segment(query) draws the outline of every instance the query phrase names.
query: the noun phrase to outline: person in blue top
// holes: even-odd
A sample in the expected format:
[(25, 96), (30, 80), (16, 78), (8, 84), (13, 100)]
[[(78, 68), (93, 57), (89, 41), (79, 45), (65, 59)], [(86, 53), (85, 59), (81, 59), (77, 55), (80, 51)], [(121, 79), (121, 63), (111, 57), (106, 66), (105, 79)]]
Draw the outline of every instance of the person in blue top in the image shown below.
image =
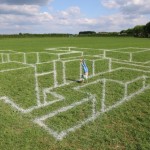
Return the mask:
[(88, 78), (88, 68), (86, 64), (84, 59), (81, 59), (81, 63), (83, 71), (83, 75), (81, 76), (81, 80), (83, 83), (85, 79), (86, 81)]

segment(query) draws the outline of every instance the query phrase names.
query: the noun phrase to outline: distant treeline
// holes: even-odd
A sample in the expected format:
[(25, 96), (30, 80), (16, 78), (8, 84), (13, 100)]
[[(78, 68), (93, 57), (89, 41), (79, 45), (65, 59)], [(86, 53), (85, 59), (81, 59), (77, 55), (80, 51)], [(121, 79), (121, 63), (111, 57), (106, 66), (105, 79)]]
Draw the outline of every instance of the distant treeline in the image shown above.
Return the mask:
[(150, 37), (150, 22), (149, 22), (145, 25), (138, 25), (133, 28), (130, 28), (126, 30), (122, 30), (120, 33), (120, 35), (134, 36), (137, 37)]
[(79, 31), (78, 37), (83, 37), (87, 36), (94, 37), (98, 37), (111, 36), (117, 36), (121, 33), (119, 32), (100, 32), (96, 33), (95, 31), (81, 31), (80, 33)]
[(109, 36), (117, 36), (121, 33), (117, 32), (101, 32), (97, 33), (94, 31), (82, 31), (80, 32), (78, 33), (80, 34), (56, 34), (58, 33), (50, 34), (35, 34), (27, 33), (11, 34), (0, 34), (0, 38), (21, 38), (36, 37), (94, 37)]
[(150, 22), (149, 22), (145, 25), (138, 25), (133, 28), (130, 28), (126, 30), (123, 30), (119, 32), (100, 32), (96, 33), (95, 31), (83, 31), (79, 32), (79, 35), (77, 36), (127, 36), (142, 37), (150, 37)]
[(77, 34), (55, 33), (35, 34), (27, 33), (11, 34), (0, 34), (0, 38), (18, 38), (35, 37), (104, 37), (115, 36), (119, 37), (122, 36), (126, 36), (143, 37), (150, 38), (150, 22), (149, 22), (145, 25), (138, 25), (132, 28), (126, 29), (128, 30), (123, 30), (119, 32), (97, 32), (97, 33), (94, 31), (81, 31)]
[(17, 34), (0, 34), (0, 38), (4, 38), (2, 37), (7, 38), (5, 37), (10, 38), (19, 38), (34, 37), (69, 37), (73, 35), (71, 34), (62, 34), (52, 33), (44, 34), (46, 33), (42, 34), (38, 34), (24, 33), (21, 33)]

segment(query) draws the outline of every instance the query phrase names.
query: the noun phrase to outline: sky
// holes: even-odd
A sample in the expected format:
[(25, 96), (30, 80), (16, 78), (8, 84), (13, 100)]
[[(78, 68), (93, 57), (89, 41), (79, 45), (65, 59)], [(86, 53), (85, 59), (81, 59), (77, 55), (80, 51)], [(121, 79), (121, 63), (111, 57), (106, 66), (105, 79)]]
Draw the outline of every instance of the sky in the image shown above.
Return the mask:
[(81, 31), (86, 31), (105, 32), (103, 31), (112, 32), (119, 32), (125, 29), (132, 28), (137, 25), (144, 25), (150, 21), (150, 10), (149, 8), (150, 4), (150, 0), (0, 0), (0, 34), (7, 34), (30, 33), (66, 33), (77, 34)]

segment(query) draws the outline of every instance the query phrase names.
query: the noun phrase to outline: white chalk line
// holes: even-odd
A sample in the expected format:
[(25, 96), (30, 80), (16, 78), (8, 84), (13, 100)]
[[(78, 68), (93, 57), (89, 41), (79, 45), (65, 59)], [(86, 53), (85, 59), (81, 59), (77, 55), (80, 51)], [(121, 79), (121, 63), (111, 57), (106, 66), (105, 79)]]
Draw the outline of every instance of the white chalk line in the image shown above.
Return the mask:
[(150, 63), (150, 61), (148, 61), (142, 64), (146, 64)]
[[(59, 100), (54, 100), (56, 101), (48, 102), (42, 105), (39, 101), (38, 104), (40, 106), (36, 106), (26, 110), (24, 110), (18, 106), (16, 105), (12, 102), (12, 106), (14, 106), (14, 108), (18, 108), (18, 110), (24, 113), (27, 113), (32, 111), (32, 110), (40, 108), (54, 103), (54, 102), (61, 101)], [(114, 80), (108, 79), (111, 81), (116, 82), (122, 84), (124, 83), (116, 80)], [(88, 83), (87, 85), (88, 85), (93, 84), (99, 81), (101, 81), (101, 79), (92, 83)], [(61, 87), (69, 84), (70, 83), (66, 84), (63, 84), (57, 87)], [(82, 86), (80, 86), (73, 89), (78, 89), (84, 86), (86, 86), (86, 85), (84, 85)], [(61, 98), (57, 95), (58, 96), (54, 95), (57, 97), (61, 99), (63, 99), (61, 96)], [(47, 90), (51, 90), (54, 88), (50, 88)], [(127, 68), (121, 68), (122, 69), (129, 69)], [(50, 91), (46, 93), (52, 93)], [(106, 73), (108, 72), (103, 72)], [(39, 94), (38, 91), (37, 93)], [(37, 100), (38, 102), (38, 97)], [(120, 67), (119, 69), (120, 71)], [(114, 71), (113, 69), (112, 71)], [(38, 83), (37, 81), (36, 83)], [(38, 87), (37, 85), (36, 87)], [(39, 96), (38, 94), (37, 96)], [(11, 102), (10, 103), (11, 105)], [(21, 111), (22, 110), (24, 111)]]
[(23, 113), (24, 111), (24, 109), (20, 107), (20, 106), (16, 104), (9, 98), (5, 96), (1, 97), (0, 96), (0, 100), (2, 100), (7, 104), (9, 104), (14, 108), (19, 111)]
[[(140, 53), (148, 51), (150, 51), (150, 49), (143, 48), (144, 50), (133, 52), (123, 52), (112, 50), (114, 51), (108, 50), (104, 50), (104, 57), (106, 57), (106, 52), (110, 52), (119, 53), (123, 53), (121, 54), (125, 53), (123, 54), (129, 54), (129, 62), (144, 63), (142, 62), (133, 61), (133, 57), (134, 59), (133, 54), (135, 54)], [(128, 61), (126, 59), (123, 61)], [(137, 49), (139, 49), (138, 47)], [(120, 60), (122, 60), (121, 58)], [(147, 61), (146, 60), (146, 62), (147, 62)]]
[(102, 79), (98, 79), (95, 81), (87, 83), (83, 85), (74, 87), (73, 89), (75, 90), (79, 90), (79, 89), (90, 85), (95, 84), (99, 82), (104, 82), (104, 80), (118, 83), (124, 85), (124, 82), (116, 80), (103, 78)]
[[(64, 83), (66, 83), (66, 81), (65, 81), (65, 69), (63, 69), (64, 70), (64, 73), (63, 74), (64, 74), (63, 80), (64, 79)], [(110, 63), (109, 63), (109, 66), (110, 66)], [(109, 67), (109, 68), (111, 68)], [(68, 62), (68, 61), (67, 61)], [(104, 72), (105, 73), (105, 72)], [(42, 75), (42, 74), (41, 75)], [(43, 74), (44, 75), (44, 74)], [(65, 85), (65, 84), (64, 85)]]
[(58, 99), (44, 103), (36, 106), (33, 106), (27, 109), (25, 109), (20, 106), (14, 102), (12, 102), (14, 101), (6, 96), (2, 96), (4, 97), (0, 97), (0, 100), (3, 100), (6, 104), (10, 104), (11, 107), (24, 114), (32, 112), (33, 110), (48, 106), (53, 104), (62, 100), (62, 98), (60, 99)]
[(17, 51), (11, 50), (0, 50), (0, 53), (11, 52), (15, 52)]
[[(146, 50), (150, 50), (150, 48), (146, 48), (136, 47), (122, 47), (124, 48), (111, 49), (109, 49), (110, 51), (119, 50), (132, 49), (139, 49), (144, 50), (142, 49)], [(104, 48), (104, 50), (105, 50), (105, 49)]]
[(111, 106), (110, 106), (104, 110), (106, 111), (104, 112), (107, 112), (118, 106), (122, 104), (123, 102), (128, 101), (135, 96), (140, 94), (144, 92), (145, 90), (150, 89), (150, 86), (147, 86), (143, 88), (134, 93), (129, 95), (130, 96), (125, 97), (115, 104)]
[[(56, 140), (60, 140), (61, 138), (61, 140), (70, 132), (74, 131), (79, 128), (80, 128), (84, 125), (90, 122), (91, 121), (93, 121), (102, 114), (111, 110), (113, 109), (111, 108), (115, 108), (122, 104), (123, 102), (128, 101), (133, 97), (136, 95), (140, 94), (141, 93), (145, 90), (150, 88), (150, 87), (145, 87), (147, 88), (144, 88), (133, 94), (125, 99), (119, 101), (121, 101), (119, 104), (119, 102), (114, 105), (112, 106), (114, 107), (109, 107), (109, 108), (104, 110), (104, 111), (96, 113), (95, 115), (87, 119), (86, 119), (79, 124), (73, 127), (66, 130), (67, 131), (62, 131), (60, 136), (59, 134), (59, 138)], [(63, 133), (64, 133), (66, 134), (61, 134)]]
[(140, 94), (147, 89), (149, 89), (150, 87), (150, 86), (146, 86), (148, 87), (143, 88), (132, 94), (131, 95), (124, 98), (120, 100), (115, 104), (109, 107), (104, 109), (103, 111), (97, 113), (96, 112), (94, 116), (92, 113), (92, 116), (82, 121), (78, 124), (72, 127), (67, 129), (68, 130), (64, 130), (59, 133), (50, 128), (42, 122), (49, 118), (54, 116), (61, 112), (67, 111), (68, 110), (72, 108), (70, 107), (74, 107), (77, 106), (75, 102), (75, 104), (71, 106), (63, 107), (63, 108), (52, 113), (48, 115), (46, 115), (40, 118), (37, 118), (33, 121), (36, 123), (40, 126), (44, 128), (46, 130), (57, 140), (61, 140), (71, 132), (73, 132), (78, 129), (82, 127), (84, 125), (90, 122), (95, 120), (96, 119), (101, 115), (107, 112), (108, 112), (114, 108), (118, 107), (119, 106), (125, 102), (128, 101), (135, 96)]
[(47, 98), (47, 94), (51, 94), (52, 96), (56, 97), (56, 100), (53, 102), (57, 101), (57, 102), (65, 99), (63, 96), (55, 92), (52, 92), (49, 88), (45, 88), (43, 91), (44, 101), (44, 103), (48, 103)]
[[(112, 58), (112, 60), (117, 62), (124, 63), (124, 62), (130, 64), (135, 64), (136, 65), (137, 64), (142, 65), (146, 62), (137, 62), (133, 61), (131, 62), (128, 60), (123, 60), (115, 58)], [(107, 57), (105, 58), (109, 58), (111, 57)]]
[(149, 66), (145, 66), (136, 64), (133, 64), (125, 62), (120, 62), (112, 60), (114, 61), (111, 62), (120, 63), (118, 64), (123, 64), (124, 65), (125, 64), (137, 67), (139, 67), (148, 68), (146, 69), (150, 68)]
[[(53, 136), (55, 132), (55, 136), (54, 137), (58, 140), (62, 140), (64, 136), (66, 136), (69, 132), (74, 131), (79, 128), (83, 125), (97, 118), (98, 117), (97, 115), (96, 114), (95, 109), (95, 99), (93, 103), (93, 108), (92, 113), (93, 111), (92, 117), (91, 117), (87, 119), (86, 118), (84, 122), (83, 120), (80, 124), (66, 130), (61, 132), (58, 135), (57, 131), (55, 131), (51, 129), (49, 129), (47, 125), (43, 126), (44, 123), (41, 123), (41, 122), (46, 120), (47, 119), (55, 116), (60, 113), (68, 110), (82, 103), (83, 103), (83, 101), (77, 102), (71, 105), (64, 107), (63, 107), (60, 109), (51, 113), (46, 115), (39, 118), (36, 118), (34, 122), (35, 122), (40, 125), (42, 124), (42, 128), (43, 127), (47, 130), (48, 130)], [(105, 87), (106, 79), (102, 79), (103, 85), (102, 90), (103, 88), (102, 94), (103, 92), (102, 97), (102, 107), (101, 112), (103, 113), (108, 111), (111, 110), (111, 109), (116, 107), (123, 103), (124, 101), (129, 99), (138, 94), (139, 94), (144, 91), (144, 90), (149, 88), (149, 86), (145, 87), (145, 85), (143, 88), (136, 92), (128, 96), (123, 95), (125, 96), (125, 97), (115, 104), (105, 109), (104, 100), (105, 102)], [(126, 82), (126, 84), (128, 84), (136, 81), (140, 79), (146, 79), (146, 77), (144, 76), (140, 77), (139, 77), (129, 82)], [(116, 82), (115, 80), (111, 80), (111, 81), (115, 81)], [(85, 85), (87, 86), (90, 84)], [(93, 85), (95, 83), (94, 81)], [(122, 81), (121, 84), (123, 84)], [(50, 132), (53, 131), (52, 133)], [(98, 81), (100, 81), (99, 79)], [(97, 116), (96, 118), (95, 116)], [(109, 79), (108, 80), (109, 82)], [(87, 99), (86, 100), (87, 102)]]
[(11, 69), (1, 70), (0, 73), (12, 71), (20, 70), (30, 68), (33, 66), (29, 66), (27, 67), (21, 67), (13, 69)]
[(102, 107), (101, 108), (101, 112), (104, 112), (106, 106), (105, 105), (106, 90), (106, 79), (103, 79), (102, 82), (103, 82), (102, 89), (102, 98), (101, 103)]
[(86, 98), (77, 102), (74, 103), (68, 106), (62, 107), (62, 108), (50, 113), (45, 115), (41, 117), (36, 118), (35, 120), (43, 121), (47, 119), (57, 115), (58, 114), (62, 112), (64, 112), (73, 108), (86, 102), (89, 101), (91, 97), (90, 98)]
[(50, 72), (38, 73), (36, 73), (36, 76), (40, 77), (38, 76), (44, 76), (50, 74), (54, 74), (54, 71), (50, 71)]
[(145, 79), (144, 80), (148, 77), (147, 76), (143, 76), (145, 75), (138, 77), (130, 81), (127, 81), (126, 84), (129, 84), (137, 81), (141, 79)]
[(38, 82), (39, 84), (38, 80), (37, 71), (37, 67), (35, 65), (34, 69), (35, 73), (34, 71), (35, 77), (35, 90), (36, 94), (37, 104), (39, 107), (41, 105), (40, 96), (40, 90), (39, 86)]
[(57, 77), (56, 65), (56, 61), (54, 61), (53, 64), (54, 76), (54, 87), (57, 87), (58, 84)]
[[(40, 108), (46, 106), (55, 102), (57, 102), (57, 100), (49, 102), (48, 103), (45, 99), (44, 104), (42, 104), (39, 102), (38, 106), (35, 106), (29, 109), (25, 110), (24, 110), (10, 100), (6, 97), (3, 97), (3, 100), (7, 103), (11, 104), (14, 108), (19, 110), (24, 113), (31, 112), (32, 110)], [(64, 66), (63, 67), (63, 78), (64, 84), (58, 85), (59, 86), (55, 85), (54, 89), (56, 87), (61, 87), (69, 84), (70, 83), (72, 82), (67, 83), (66, 80), (65, 70), (66, 70), (65, 66), (65, 62), (63, 62)], [(116, 69), (111, 70), (111, 67), (112, 63), (113, 62), (109, 61), (109, 70), (105, 72), (101, 73), (95, 75), (95, 73), (90, 77), (95, 77), (97, 75), (105, 73), (114, 71), (119, 70), (123, 68), (124, 69), (130, 69), (128, 68), (121, 67)], [(61, 133), (61, 136), (60, 134), (56, 137), (59, 138), (57, 137), (61, 138), (67, 135), (67, 132), (73, 131), (75, 129), (79, 127), (77, 126), (73, 128), (71, 128)], [(37, 64), (39, 63), (40, 65), (39, 55), (38, 57), (39, 53), (32, 52), (36, 54), (37, 54)], [(95, 110), (94, 109), (95, 105), (95, 101), (93, 101), (93, 114), (95, 114)], [(24, 63), (22, 64), (26, 63), (25, 57), (27, 56), (25, 54), (24, 57)], [(39, 85), (36, 85), (36, 90), (38, 86)], [(142, 71), (144, 70), (139, 70), (138, 68), (138, 71)], [(58, 95), (58, 97), (55, 95), (57, 98), (60, 98)], [(52, 89), (54, 88), (49, 88), (49, 90)], [(67, 54), (73, 54), (71, 53), (73, 52), (69, 53)], [(9, 59), (11, 58), (8, 58), (8, 61), (10, 61)], [(106, 58), (110, 60), (112, 59), (108, 58)], [(61, 96), (61, 101), (63, 99)], [(129, 51), (128, 54), (131, 54)], [(130, 60), (132, 59), (130, 56)], [(45, 75), (43, 74), (45, 73), (41, 74), (41, 75)], [(92, 119), (93, 121), (93, 117), (92, 115)], [(71, 61), (66, 61), (68, 62), (72, 61), (70, 60)], [(55, 68), (54, 71), (56, 71)], [(35, 74), (37, 75), (36, 72)], [(103, 92), (105, 91), (104, 89)], [(108, 51), (110, 51), (109, 49)], [(53, 62), (52, 60), (51, 62)], [(145, 61), (144, 63), (146, 63)], [(90, 118), (89, 120), (91, 120)], [(137, 72), (137, 69), (136, 70)], [(94, 73), (94, 70), (93, 71)], [(49, 92), (50, 94), (50, 91)], [(84, 122), (83, 123), (84, 125)]]
[(144, 70), (131, 68), (123, 67), (123, 69), (136, 71), (140, 72), (149, 73), (150, 73), (150, 71), (146, 71)]
[(51, 134), (57, 139), (62, 139), (63, 136), (67, 134), (65, 133), (64, 135), (64, 132), (62, 132), (59, 134), (58, 135), (57, 131), (55, 131), (44, 124), (43, 122), (47, 119), (55, 116), (62, 112), (68, 111), (69, 110), (86, 102), (90, 101), (93, 97), (93, 96), (88, 97), (90, 98), (86, 98), (77, 102), (74, 103), (68, 106), (62, 107), (62, 108), (48, 114), (41, 117), (36, 118), (32, 121), (34, 122), (41, 126), (47, 130), (48, 130), (50, 134)]

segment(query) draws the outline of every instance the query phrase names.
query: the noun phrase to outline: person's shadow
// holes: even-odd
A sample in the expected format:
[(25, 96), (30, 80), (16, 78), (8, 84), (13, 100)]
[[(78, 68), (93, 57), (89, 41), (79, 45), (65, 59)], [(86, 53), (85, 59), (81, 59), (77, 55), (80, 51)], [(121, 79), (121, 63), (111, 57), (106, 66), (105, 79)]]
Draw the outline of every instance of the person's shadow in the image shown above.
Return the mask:
[(81, 81), (79, 80), (68, 78), (67, 79), (67, 80), (72, 81), (77, 83), (81, 83)]

